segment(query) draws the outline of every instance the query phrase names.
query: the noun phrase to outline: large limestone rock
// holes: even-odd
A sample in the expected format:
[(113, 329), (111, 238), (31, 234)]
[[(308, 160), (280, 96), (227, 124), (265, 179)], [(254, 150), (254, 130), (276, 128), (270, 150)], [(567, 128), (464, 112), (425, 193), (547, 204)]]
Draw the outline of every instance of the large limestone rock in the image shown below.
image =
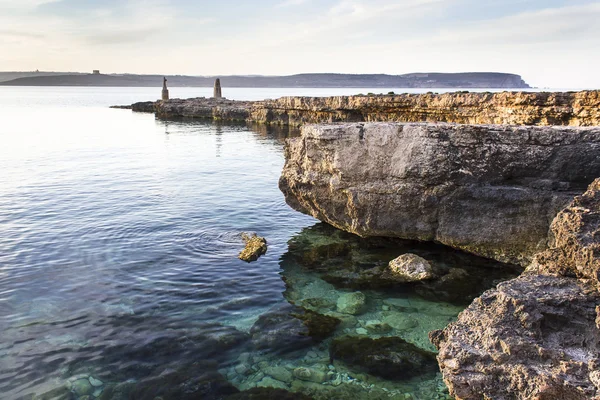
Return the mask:
[(550, 221), (576, 195), (582, 193), (595, 176), (600, 176), (600, 128), (531, 127), (519, 126), (430, 124), (422, 123), (356, 123), (302, 127), (302, 137), (288, 140), (286, 148), (286, 162), (279, 185), (291, 207), (342, 229), (363, 236), (388, 236), (438, 242), (479, 255), (505, 262), (527, 265), (536, 253), (546, 248)]
[(598, 289), (598, 269), (600, 254), (597, 250), (600, 243), (600, 180), (596, 180), (585, 194), (577, 198), (557, 216), (552, 225), (553, 246), (539, 255), (522, 276), (502, 284), (478, 298), (459, 316), (458, 320), (442, 331), (433, 332), (430, 337), (439, 350), (438, 361), (445, 380), (454, 396), (459, 399), (536, 399), (540, 400), (561, 399), (600, 399), (600, 293)]

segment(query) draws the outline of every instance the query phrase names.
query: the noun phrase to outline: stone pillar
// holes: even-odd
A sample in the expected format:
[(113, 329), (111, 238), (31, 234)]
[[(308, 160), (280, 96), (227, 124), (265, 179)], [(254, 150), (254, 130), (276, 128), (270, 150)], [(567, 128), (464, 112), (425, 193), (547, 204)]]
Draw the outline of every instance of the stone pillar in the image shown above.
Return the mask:
[(218, 77), (215, 81), (214, 88), (214, 92), (213, 97), (218, 99), (222, 98), (222, 92), (221, 87), (220, 80)]
[(164, 78), (163, 79), (162, 98), (163, 101), (168, 100), (169, 100), (169, 92), (167, 86), (167, 81), (166, 77)]

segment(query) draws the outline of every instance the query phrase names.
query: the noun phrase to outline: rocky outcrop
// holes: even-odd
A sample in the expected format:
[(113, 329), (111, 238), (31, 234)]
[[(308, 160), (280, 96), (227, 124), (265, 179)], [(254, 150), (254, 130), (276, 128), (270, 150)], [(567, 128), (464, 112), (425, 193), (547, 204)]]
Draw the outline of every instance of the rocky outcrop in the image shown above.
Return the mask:
[(151, 108), (147, 103), (137, 103), (131, 108), (154, 113), (161, 118), (199, 118), (234, 121), (244, 121), (297, 126), (310, 123), (355, 122), (441, 122), (468, 124), (504, 124), (592, 126), (600, 125), (600, 91), (582, 91), (578, 92), (522, 92), (480, 93), (459, 92), (440, 94), (429, 93), (421, 94), (365, 95), (326, 97), (284, 97), (279, 99), (251, 102), (201, 98), (182, 100), (178, 99), (153, 103)]
[(482, 256), (513, 264), (528, 265), (534, 254), (546, 248), (550, 223), (559, 211), (576, 195), (582, 193), (595, 176), (600, 176), (600, 128), (527, 127), (523, 126), (373, 123), (304, 126), (301, 138), (289, 139), (286, 148), (286, 162), (280, 181), (280, 188), (292, 208), (313, 216), (338, 228), (363, 236), (387, 236), (438, 242)]
[(220, 121), (246, 121), (250, 117), (249, 110), (252, 102), (237, 101), (229, 100), (222, 98), (198, 98), (185, 100), (179, 99), (175, 99), (163, 102), (157, 102), (155, 105), (155, 112), (158, 118), (191, 118), (210, 119)]
[(249, 235), (245, 233), (242, 233), (242, 238), (245, 243), (245, 248), (241, 251), (237, 258), (247, 262), (252, 262), (258, 260), (258, 258), (266, 253), (268, 249), (267, 243), (266, 239), (255, 234)]
[(600, 125), (600, 91), (583, 91), (579, 92), (534, 93), (524, 92), (481, 93), (458, 92), (441, 94), (406, 94), (383, 96), (344, 96), (324, 98), (306, 97), (287, 97), (255, 103), (251, 108), (250, 119), (259, 122), (298, 125), (309, 123), (354, 122), (443, 122), (467, 124), (502, 124), (594, 126)]
[(600, 207), (600, 180), (596, 180), (585, 194), (577, 198), (556, 217), (552, 225), (553, 246), (537, 256), (535, 261), (521, 277), (501, 284), (478, 298), (446, 329), (430, 334), (432, 341), (439, 349), (438, 362), (451, 393), (459, 399), (580, 399), (600, 399), (600, 294), (598, 286)]

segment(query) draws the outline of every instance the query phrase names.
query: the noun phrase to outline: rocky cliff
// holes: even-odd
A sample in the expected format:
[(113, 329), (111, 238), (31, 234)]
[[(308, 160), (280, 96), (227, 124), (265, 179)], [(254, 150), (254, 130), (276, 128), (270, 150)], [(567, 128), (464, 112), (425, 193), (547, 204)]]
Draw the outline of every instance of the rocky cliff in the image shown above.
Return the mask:
[(300, 138), (290, 139), (286, 147), (286, 162), (280, 181), (280, 187), (291, 207), (344, 230), (363, 236), (388, 236), (438, 242), (479, 255), (505, 262), (526, 265), (532, 260), (533, 255), (547, 247), (549, 226), (556, 214), (600, 174), (600, 128), (530, 127), (524, 126), (374, 123), (355, 123), (331, 125), (309, 125), (304, 127)]
[(252, 122), (298, 126), (307, 123), (357, 122), (445, 122), (467, 124), (502, 124), (596, 126), (600, 125), (600, 91), (581, 91), (583, 92), (533, 93), (524, 92), (478, 93), (459, 92), (442, 94), (410, 94), (367, 96), (311, 97), (285, 97), (275, 100), (248, 102), (200, 98), (183, 100), (178, 99), (156, 103), (150, 109), (145, 102), (143, 107), (133, 106), (133, 110), (154, 111), (161, 118), (187, 117), (226, 120), (246, 120)]
[(577, 198), (556, 217), (552, 224), (551, 247), (537, 256), (534, 262), (521, 277), (501, 284), (478, 298), (447, 329), (431, 333), (432, 342), (439, 348), (438, 363), (452, 394), (459, 399), (536, 399), (540, 400), (561, 399), (600, 399), (600, 295), (598, 291), (600, 256), (600, 178), (591, 185), (586, 193)]

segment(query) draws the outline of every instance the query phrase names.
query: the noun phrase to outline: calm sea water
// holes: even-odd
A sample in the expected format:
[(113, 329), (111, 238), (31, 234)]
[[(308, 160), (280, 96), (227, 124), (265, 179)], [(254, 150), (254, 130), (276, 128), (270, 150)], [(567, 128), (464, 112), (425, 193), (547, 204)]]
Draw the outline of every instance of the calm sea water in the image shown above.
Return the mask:
[[(109, 105), (156, 99), (157, 90), (148, 88), (40, 88), (0, 87), (0, 332), (0, 399), (60, 398), (179, 398), (185, 383), (209, 374), (202, 382), (211, 382), (204, 398), (227, 392), (230, 384), (243, 390), (256, 386), (274, 386), (297, 391), (308, 391), (317, 398), (335, 398), (333, 393), (302, 385), (304, 380), (287, 380), (269, 368), (286, 369), (285, 376), (299, 367), (325, 370), (329, 375), (323, 389), (335, 389), (373, 399), (385, 392), (392, 398), (417, 398), (446, 397), (439, 374), (397, 383), (357, 374), (330, 363), (327, 341), (298, 347), (293, 339), (269, 341), (267, 348), (256, 346), (258, 316), (310, 298), (323, 298), (316, 311), (335, 314), (335, 302), (342, 294), (363, 289), (369, 310), (339, 328), (339, 334), (354, 334), (368, 320), (396, 318), (392, 333), (431, 351), (426, 332), (444, 327), (464, 306), (467, 299), (432, 299), (430, 290), (419, 293), (366, 287), (331, 278), (331, 269), (314, 269), (314, 265), (377, 265), (411, 249), (449, 266), (475, 267), (486, 262), (443, 249), (397, 242), (370, 243), (332, 229), (288, 208), (276, 184), (283, 165), (283, 142), (295, 132), (200, 122), (157, 121), (152, 115), (109, 109)], [(315, 95), (348, 94), (373, 91), (368, 89), (232, 89), (224, 94), (236, 99), (258, 99), (292, 94)], [(243, 246), (240, 232), (256, 232), (268, 238), (269, 252), (256, 263), (248, 264), (236, 259)], [(173, 88), (172, 97), (209, 96), (209, 89)], [(348, 250), (332, 254), (331, 243)], [(506, 279), (507, 273), (491, 274), (495, 280)], [(493, 285), (484, 278), (478, 290)]]

